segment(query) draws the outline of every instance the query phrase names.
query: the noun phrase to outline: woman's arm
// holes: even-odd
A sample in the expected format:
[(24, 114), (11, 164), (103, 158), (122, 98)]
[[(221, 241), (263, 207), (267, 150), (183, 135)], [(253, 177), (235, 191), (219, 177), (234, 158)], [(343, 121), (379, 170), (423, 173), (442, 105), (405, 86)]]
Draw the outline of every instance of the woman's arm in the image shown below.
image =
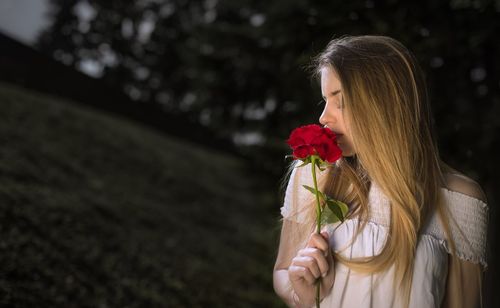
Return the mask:
[(284, 219), (282, 225), (278, 253), (273, 273), (273, 284), (276, 294), (290, 307), (298, 307), (294, 299), (296, 299), (296, 295), (295, 295), (289, 279), (288, 268), (292, 259), (298, 251), (299, 247), (298, 239), (293, 239), (288, 235), (292, 234), (292, 228), (300, 228), (300, 224)]
[(471, 262), (462, 260), (455, 256), (450, 254), (449, 257), (449, 264), (446, 291), (442, 307), (445, 308), (471, 308), (482, 307), (482, 299), (481, 295), (483, 276), (483, 272), (480, 264), (475, 264)]

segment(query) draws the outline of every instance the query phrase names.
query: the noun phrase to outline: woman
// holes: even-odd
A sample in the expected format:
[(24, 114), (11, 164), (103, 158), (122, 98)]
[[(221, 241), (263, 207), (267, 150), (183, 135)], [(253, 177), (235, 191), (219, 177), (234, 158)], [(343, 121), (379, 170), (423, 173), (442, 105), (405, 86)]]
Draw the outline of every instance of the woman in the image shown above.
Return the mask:
[(477, 183), (449, 167), (440, 160), (433, 135), (424, 77), (411, 53), (396, 40), (381, 36), (358, 36), (334, 39), (315, 60), (315, 69), (321, 80), (321, 89), (325, 104), (319, 123), (335, 132), (344, 156), (318, 177), (323, 191), (350, 206), (349, 214), (345, 222), (327, 225), (319, 235), (314, 232), (315, 211), (311, 194), (302, 188), (302, 184), (311, 185), (310, 166), (292, 169), (281, 210), (283, 221), (279, 249), (273, 275), (274, 287), (277, 294), (291, 307), (312, 307), (315, 302), (316, 280), (321, 279), (321, 307), (481, 307), (481, 288), (483, 272), (486, 268), (485, 248), (488, 211), (484, 194)]

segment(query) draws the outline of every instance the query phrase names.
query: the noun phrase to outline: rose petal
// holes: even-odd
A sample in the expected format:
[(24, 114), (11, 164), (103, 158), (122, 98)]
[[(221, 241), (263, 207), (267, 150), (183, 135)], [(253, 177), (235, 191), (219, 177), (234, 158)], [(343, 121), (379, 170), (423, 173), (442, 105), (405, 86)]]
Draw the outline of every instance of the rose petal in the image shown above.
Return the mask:
[(297, 158), (304, 159), (311, 155), (313, 155), (315, 154), (314, 149), (314, 147), (307, 145), (303, 145), (299, 146), (294, 150), (293, 155)]

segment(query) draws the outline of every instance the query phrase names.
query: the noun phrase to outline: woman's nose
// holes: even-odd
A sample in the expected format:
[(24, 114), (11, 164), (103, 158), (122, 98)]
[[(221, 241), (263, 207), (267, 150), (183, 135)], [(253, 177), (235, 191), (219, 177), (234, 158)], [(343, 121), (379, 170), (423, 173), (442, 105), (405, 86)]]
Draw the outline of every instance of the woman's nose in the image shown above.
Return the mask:
[(324, 110), (323, 112), (320, 116), (319, 119), (319, 123), (324, 126), (325, 124), (326, 126), (325, 114)]
[(334, 117), (332, 117), (331, 113), (330, 115), (327, 109), (327, 105), (325, 105), (325, 108), (324, 108), (322, 113), (319, 118), (319, 120), (320, 124), (325, 125), (326, 125), (329, 123), (335, 122), (334, 121)]

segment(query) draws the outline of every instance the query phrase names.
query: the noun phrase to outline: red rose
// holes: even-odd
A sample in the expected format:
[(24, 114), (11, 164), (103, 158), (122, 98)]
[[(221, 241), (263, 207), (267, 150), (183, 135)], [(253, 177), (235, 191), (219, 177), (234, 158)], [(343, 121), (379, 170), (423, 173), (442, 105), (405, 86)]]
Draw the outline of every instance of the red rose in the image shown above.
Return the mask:
[(342, 153), (336, 142), (336, 136), (330, 129), (314, 124), (300, 127), (293, 130), (287, 142), (287, 143), (293, 150), (293, 156), (297, 159), (304, 159), (312, 155), (317, 155), (324, 161), (332, 163), (339, 159)]

